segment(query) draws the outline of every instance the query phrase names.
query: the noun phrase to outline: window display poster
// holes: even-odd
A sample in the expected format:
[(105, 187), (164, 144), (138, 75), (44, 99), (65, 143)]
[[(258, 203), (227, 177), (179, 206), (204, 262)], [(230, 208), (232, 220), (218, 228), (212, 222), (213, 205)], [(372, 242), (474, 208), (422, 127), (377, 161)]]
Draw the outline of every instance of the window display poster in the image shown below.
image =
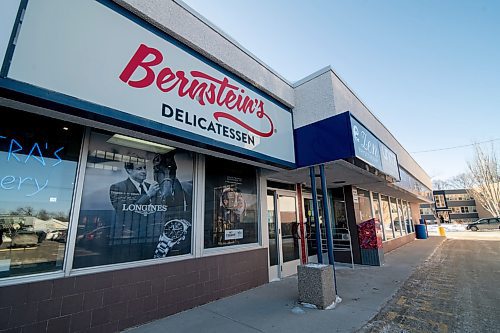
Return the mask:
[(257, 242), (258, 239), (257, 234), (258, 229), (257, 224), (257, 201), (256, 172), (254, 168), (230, 161), (212, 158), (207, 158), (206, 165), (205, 217), (205, 248), (251, 243)]
[(191, 153), (165, 146), (160, 149), (153, 143), (149, 146), (143, 143), (139, 145), (134, 141), (118, 140), (115, 135), (92, 131), (90, 139), (77, 234), (74, 264), (76, 268), (186, 254), (191, 253), (193, 161)]

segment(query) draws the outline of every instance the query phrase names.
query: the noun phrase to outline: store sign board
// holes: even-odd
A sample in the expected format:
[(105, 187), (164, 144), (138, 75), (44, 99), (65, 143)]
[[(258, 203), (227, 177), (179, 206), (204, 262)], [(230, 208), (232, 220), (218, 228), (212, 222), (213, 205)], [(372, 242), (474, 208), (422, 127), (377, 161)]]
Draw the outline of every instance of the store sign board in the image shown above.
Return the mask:
[(354, 142), (355, 156), (363, 160), (378, 169), (382, 171), (382, 165), (380, 151), (380, 143), (378, 139), (374, 136), (362, 125), (358, 121), (351, 117), (351, 122), (353, 141)]
[(9, 78), (125, 113), (124, 120), (128, 121), (126, 114), (152, 121), (193, 135), (203, 143), (236, 146), (250, 155), (256, 155), (291, 163), (295, 163), (293, 136), (292, 116), (289, 111), (248, 84), (229, 74), (199, 55), (149, 27), (144, 27), (100, 2), (96, 1), (71, 2), (63, 0), (29, 1), (8, 74)]
[(400, 175), (399, 170), (397, 158), (396, 154), (389, 149), (386, 145), (380, 142), (380, 150), (382, 167), (382, 171), (398, 180), (400, 179)]
[(0, 3), (0, 67), (2, 66), (8, 48), (16, 17), (20, 4), (20, 0), (2, 0)]
[(397, 158), (396, 154), (393, 152), (384, 144), (379, 140), (353, 117), (351, 115), (351, 125), (352, 137), (354, 145), (355, 156), (359, 158), (381, 171), (399, 180), (400, 179)]

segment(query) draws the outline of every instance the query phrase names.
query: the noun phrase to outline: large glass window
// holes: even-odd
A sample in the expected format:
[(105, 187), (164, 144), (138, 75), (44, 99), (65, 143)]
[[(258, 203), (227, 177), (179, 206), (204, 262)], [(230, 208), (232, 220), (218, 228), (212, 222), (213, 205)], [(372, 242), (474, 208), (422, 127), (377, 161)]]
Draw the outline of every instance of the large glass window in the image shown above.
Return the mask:
[[(378, 193), (372, 193), (372, 198), (373, 206), (375, 217), (376, 218), (380, 221), (378, 222), (382, 223), (381, 212), (381, 208), (380, 203), (378, 199)], [(385, 229), (382, 233), (383, 240), (385, 240), (385, 235), (384, 237)], [(381, 223), (381, 228), (383, 229), (383, 225)]]
[(407, 234), (411, 232), (411, 230), (408, 212), (407, 207), (407, 202), (400, 200), (400, 206), (403, 214), (403, 228), (404, 234)]
[(400, 237), (402, 233), (401, 218), (400, 210), (398, 209), (398, 205), (396, 199), (394, 198), (390, 198), (390, 203), (391, 211), (393, 222), (393, 226), (395, 233), (395, 238)]
[(255, 168), (250, 166), (239, 163), (207, 156), (206, 161), (205, 209), (204, 240), (205, 248), (210, 248), (258, 242), (257, 178)]
[(80, 126), (15, 110), (1, 109), (2, 119), (0, 128), (0, 278), (24, 274), (61, 270), (63, 264), (71, 206), (83, 131)]
[(412, 203), (408, 202), (408, 210), (409, 218), (410, 222), (411, 232), (415, 232), (414, 226), (415, 222), (413, 217), (411, 208), (411, 204)]
[(93, 131), (90, 136), (88, 158), (85, 172), (73, 267), (77, 268), (187, 254), (191, 252), (191, 235), (193, 172), (193, 158), (191, 153), (179, 149), (116, 134)]
[(359, 189), (357, 190), (358, 194), (359, 207), (360, 217), (360, 222), (363, 222), (373, 218), (371, 209), (370, 198), (369, 192), (364, 190)]
[(390, 207), (389, 202), (389, 198), (386, 196), (381, 196), (382, 202), (381, 201), (382, 211), (383, 223), (383, 227), (385, 231), (385, 236), (386, 240), (392, 239), (394, 238), (393, 227), (393, 222), (391, 219)]
[(333, 213), (332, 220), (333, 218), (332, 229), (342, 229), (340, 230), (335, 230), (334, 233), (347, 233), (348, 224), (347, 217), (347, 212), (346, 207), (343, 187), (338, 188), (333, 188), (328, 190), (331, 195), (331, 199), (330, 203), (333, 209)]
[(334, 214), (334, 222), (333, 227), (339, 229), (344, 229), (336, 232), (344, 233), (348, 232), (346, 230), (348, 227), (347, 214), (345, 202), (343, 201), (334, 200), (333, 202)]

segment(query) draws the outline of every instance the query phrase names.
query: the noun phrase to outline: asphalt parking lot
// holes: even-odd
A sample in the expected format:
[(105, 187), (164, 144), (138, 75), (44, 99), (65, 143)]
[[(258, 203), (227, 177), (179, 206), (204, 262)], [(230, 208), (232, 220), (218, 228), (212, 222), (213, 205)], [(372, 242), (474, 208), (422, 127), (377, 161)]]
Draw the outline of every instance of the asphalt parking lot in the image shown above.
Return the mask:
[[(485, 230), (475, 231), (465, 230), (465, 225), (446, 224), (442, 226), (446, 229), (446, 237), (449, 239), (456, 239), (479, 240), (489, 240), (500, 241), (500, 229)], [(439, 235), (437, 225), (429, 225), (428, 227), (429, 235), (433, 235), (435, 236)]]
[(500, 293), (498, 286), (498, 278), (500, 274), (500, 232), (495, 230), (475, 232), (469, 231), (447, 232), (447, 239), (428, 260), (418, 267), (395, 296), (361, 331), (365, 333), (370, 332), (382, 332), (386, 333), (397, 332), (438, 332), (442, 333), (455, 332), (465, 333), (482, 332), (500, 332), (500, 319), (498, 312)]

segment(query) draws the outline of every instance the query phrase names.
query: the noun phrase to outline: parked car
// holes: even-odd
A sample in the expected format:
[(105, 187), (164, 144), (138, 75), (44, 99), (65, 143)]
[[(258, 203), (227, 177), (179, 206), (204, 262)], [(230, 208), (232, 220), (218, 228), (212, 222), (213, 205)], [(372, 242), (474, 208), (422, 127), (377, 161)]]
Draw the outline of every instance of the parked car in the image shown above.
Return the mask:
[(102, 226), (95, 229), (79, 235), (77, 236), (76, 243), (78, 246), (87, 247), (102, 247), (108, 245), (109, 240), (110, 226)]
[(500, 217), (495, 217), (497, 218), (483, 218), (476, 221), (467, 225), (466, 229), (468, 230), (475, 231), (481, 230), (496, 229), (500, 229)]
[(47, 233), (45, 239), (64, 243), (65, 242), (66, 242), (67, 233), (67, 229), (60, 229), (58, 230), (53, 230)]
[(19, 230), (11, 236), (11, 247), (26, 247), (37, 246), (38, 244), (38, 236), (34, 231), (20, 230)]

